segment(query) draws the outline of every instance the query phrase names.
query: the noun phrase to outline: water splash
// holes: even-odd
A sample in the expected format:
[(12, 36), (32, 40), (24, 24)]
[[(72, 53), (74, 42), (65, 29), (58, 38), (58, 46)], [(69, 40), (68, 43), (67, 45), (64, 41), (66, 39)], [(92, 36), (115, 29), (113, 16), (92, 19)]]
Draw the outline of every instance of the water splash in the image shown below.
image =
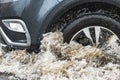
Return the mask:
[(102, 50), (91, 46), (82, 46), (82, 45), (75, 42), (71, 42), (70, 44), (64, 43), (63, 44), (63, 39), (62, 35), (64, 35), (60, 32), (57, 32), (53, 33), (51, 32), (43, 35), (44, 37), (42, 41), (41, 42), (41, 48), (40, 46), (41, 51), (37, 54), (34, 53), (30, 54), (24, 50), (18, 50), (7, 53), (1, 57), (2, 60), (0, 64), (0, 72), (3, 73), (8, 73), (13, 74), (13, 76), (9, 76), (9, 79), (18, 79), (37, 80), (76, 80), (94, 80), (92, 79), (99, 80), (104, 80), (108, 79), (113, 80), (120, 80), (120, 65), (116, 63), (116, 64), (115, 65), (112, 61), (114, 58), (115, 62), (117, 61), (117, 59), (111, 56), (104, 54)]

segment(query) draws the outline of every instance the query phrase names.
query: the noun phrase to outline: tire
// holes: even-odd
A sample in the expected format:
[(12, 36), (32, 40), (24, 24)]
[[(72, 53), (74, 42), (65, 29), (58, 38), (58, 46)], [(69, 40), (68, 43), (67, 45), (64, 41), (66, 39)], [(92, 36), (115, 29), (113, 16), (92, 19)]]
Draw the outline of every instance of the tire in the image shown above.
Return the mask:
[(96, 13), (91, 13), (89, 14), (83, 14), (83, 16), (78, 17), (80, 18), (75, 19), (66, 25), (64, 29), (63, 28), (64, 41), (70, 43), (68, 42), (74, 41), (83, 45), (84, 46), (86, 46), (91, 45), (91, 46), (99, 48), (104, 52), (110, 55), (118, 58), (120, 57), (120, 52), (119, 54), (120, 50), (119, 51), (120, 43), (120, 22), (114, 18), (113, 18), (106, 14), (98, 13), (100, 14)]
[[(83, 29), (90, 26), (101, 26), (106, 28), (110, 30), (114, 33), (120, 38), (120, 31), (119, 33), (120, 27), (120, 23), (114, 19), (111, 18), (107, 16), (99, 14), (87, 14), (87, 15), (79, 17), (79, 18), (73, 21), (66, 26), (66, 29), (65, 27), (63, 31), (64, 37), (65, 42), (68, 42), (69, 43), (71, 39), (76, 33), (82, 29)], [(95, 43), (95, 40), (94, 41)]]

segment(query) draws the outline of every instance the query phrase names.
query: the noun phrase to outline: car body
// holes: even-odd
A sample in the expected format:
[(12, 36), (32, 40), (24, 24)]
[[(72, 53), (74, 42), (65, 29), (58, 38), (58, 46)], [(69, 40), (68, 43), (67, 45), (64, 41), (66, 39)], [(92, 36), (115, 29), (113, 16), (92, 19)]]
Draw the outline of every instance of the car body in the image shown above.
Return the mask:
[[(0, 28), (2, 29), (1, 31), (2, 40), (4, 40), (2, 44), (7, 45), (5, 46), (19, 47), (26, 48), (30, 47), (31, 43), (33, 45), (39, 44), (40, 43), (40, 39), (39, 39), (41, 36), (40, 34), (44, 33), (43, 32), (42, 25), (43, 21), (46, 17), (48, 14), (52, 9), (54, 7), (61, 2), (58, 0), (1, 0), (0, 3)], [(10, 30), (7, 26), (10, 26), (5, 24), (4, 25), (4, 20), (12, 22), (18, 21), (16, 22), (20, 23), (25, 26), (27, 33), (27, 34), (22, 33)], [(6, 35), (6, 38), (5, 36), (2, 32), (3, 32), (3, 30)], [(36, 37), (38, 37), (38, 34), (40, 36), (37, 40)]]
[[(49, 28), (50, 24), (51, 24), (58, 20), (59, 17), (72, 8), (78, 5), (81, 5), (87, 3), (104, 3), (117, 6), (119, 9), (120, 7), (120, 1), (118, 0), (0, 0), (0, 26), (1, 44), (3, 47), (18, 48), (24, 48), (22, 49), (30, 48), (34, 50), (34, 49), (38, 48), (38, 47), (40, 43), (41, 38), (42, 40), (42, 34), (45, 33), (47, 28)], [(8, 27), (16, 25), (15, 23), (17, 23), (17, 26), (20, 26), (20, 29), (23, 31), (17, 31), (13, 30), (10, 28)], [(22, 25), (22, 29), (21, 27)]]

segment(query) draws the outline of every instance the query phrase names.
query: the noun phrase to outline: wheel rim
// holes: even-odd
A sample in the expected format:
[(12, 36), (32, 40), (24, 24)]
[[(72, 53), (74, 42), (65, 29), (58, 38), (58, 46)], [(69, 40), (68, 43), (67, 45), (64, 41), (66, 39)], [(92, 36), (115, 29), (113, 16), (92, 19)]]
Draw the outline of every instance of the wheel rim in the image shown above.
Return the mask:
[(83, 29), (79, 31), (74, 35), (73, 36), (71, 39), (71, 41), (75, 41), (79, 43), (84, 45), (85, 46), (89, 45), (94, 46), (98, 48), (102, 48), (106, 46), (108, 44), (112, 42), (118, 43), (117, 44), (118, 46), (120, 41), (117, 35), (109, 29), (106, 28), (101, 26), (90, 26), (88, 27)]

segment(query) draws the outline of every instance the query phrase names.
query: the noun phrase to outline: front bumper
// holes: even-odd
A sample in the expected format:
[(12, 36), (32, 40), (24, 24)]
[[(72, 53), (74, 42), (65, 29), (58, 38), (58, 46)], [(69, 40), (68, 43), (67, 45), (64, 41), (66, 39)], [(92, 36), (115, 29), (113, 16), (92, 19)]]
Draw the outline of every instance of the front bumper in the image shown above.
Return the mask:
[(0, 29), (0, 43), (1, 45), (0, 46), (5, 47), (11, 47), (12, 48), (17, 47), (18, 49), (18, 47), (22, 48), (26, 47), (26, 48), (30, 47), (31, 43), (31, 38), (28, 30), (24, 22), (25, 21), (23, 21), (19, 19), (6, 19), (3, 21), (11, 22), (16, 22), (21, 24), (25, 31), (24, 33), (13, 31), (7, 27), (10, 25), (6, 25), (2, 20), (1, 22)]

